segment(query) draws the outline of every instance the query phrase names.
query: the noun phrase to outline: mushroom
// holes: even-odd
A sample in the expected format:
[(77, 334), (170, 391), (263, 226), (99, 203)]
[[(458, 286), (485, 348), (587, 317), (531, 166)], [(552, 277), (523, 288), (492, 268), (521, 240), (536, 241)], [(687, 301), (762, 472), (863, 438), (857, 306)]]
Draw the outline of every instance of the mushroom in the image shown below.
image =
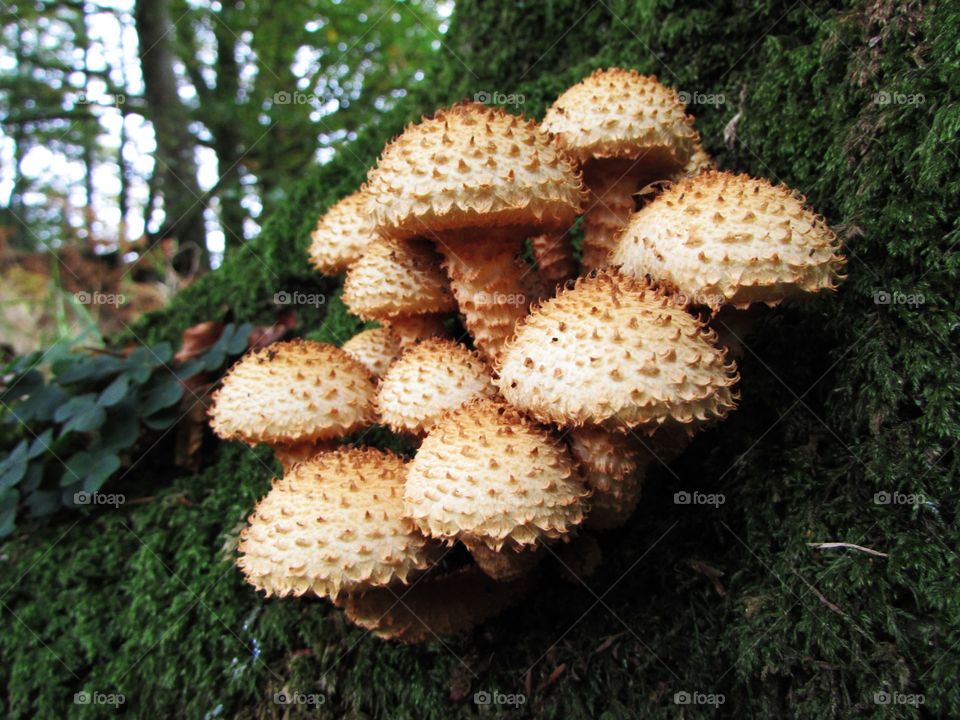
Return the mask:
[(566, 230), (576, 217), (585, 196), (572, 161), (531, 121), (476, 103), (461, 103), (409, 127), (385, 148), (377, 166), (370, 171), (365, 189), (370, 199), (368, 206), (381, 235), (400, 239), (421, 236), (433, 239), (442, 255), (458, 305), (479, 351), (494, 359), (519, 318), (526, 314), (529, 302), (522, 278), (529, 270), (515, 262), (525, 238), (536, 233)]
[(580, 585), (595, 573), (602, 561), (602, 551), (594, 534), (589, 532), (580, 532), (575, 538), (568, 543), (559, 546), (554, 556), (555, 563), (559, 568), (559, 574), (560, 578), (574, 585)]
[(676, 306), (663, 290), (612, 271), (594, 271), (537, 308), (523, 321), (504, 353), (497, 383), (507, 401), (541, 421), (566, 426), (595, 425), (618, 431), (638, 427), (648, 434), (663, 426), (691, 429), (714, 419), (721, 419), (734, 408), (736, 397), (731, 388), (738, 379), (734, 362), (726, 364), (724, 351), (714, 346), (716, 335), (699, 320)]
[(531, 250), (536, 262), (539, 274), (548, 289), (554, 289), (577, 275), (577, 267), (573, 252), (572, 244), (567, 233), (538, 234), (531, 238)]
[(324, 275), (335, 275), (343, 271), (362, 256), (365, 249), (375, 238), (373, 224), (365, 210), (366, 198), (363, 192), (359, 191), (347, 196), (336, 203), (319, 219), (316, 227), (311, 234), (311, 242), (308, 252), (312, 264)]
[(407, 591), (395, 591), (389, 588), (376, 588), (351, 594), (345, 601), (345, 614), (350, 621), (371, 631), (380, 638), (410, 643), (419, 643), (466, 632), (513, 605), (523, 597), (530, 585), (529, 581), (495, 582), (475, 567), (467, 566), (446, 574), (426, 577), (416, 583)]
[(403, 485), (406, 469), (403, 460), (394, 454), (373, 449), (342, 448), (294, 465), (257, 505), (240, 537), (238, 565), (251, 585), (269, 595), (301, 595), (310, 592), (336, 600), (344, 591), (406, 583), (439, 561), (443, 547), (419, 535), (403, 516)]
[(640, 451), (639, 444), (632, 436), (592, 427), (580, 427), (570, 431), (568, 438), (572, 453), (583, 469), (586, 485), (592, 492), (589, 502), (590, 509), (583, 527), (594, 530), (605, 530), (619, 527), (625, 524), (636, 508), (640, 498), (645, 469), (650, 458)]
[(490, 550), (504, 553), (533, 551), (541, 543), (562, 538), (582, 522), (587, 491), (577, 474), (568, 449), (550, 432), (500, 400), (481, 398), (469, 402), (457, 410), (447, 413), (427, 435), (409, 467), (405, 491), (405, 506), (407, 514), (424, 534), (450, 543), (458, 539), (474, 549), (481, 544)]
[(454, 410), (472, 398), (493, 395), (497, 392), (490, 369), (477, 353), (452, 340), (433, 338), (407, 349), (397, 361), (390, 366), (379, 387), (376, 402), (382, 421), (395, 432), (421, 435), (430, 429), (447, 410)]
[(561, 144), (581, 163), (590, 198), (584, 219), (583, 267), (592, 269), (605, 265), (618, 233), (635, 209), (634, 192), (649, 181), (668, 178), (687, 164), (698, 139), (693, 122), (676, 92), (658, 82), (656, 77), (641, 75), (634, 70), (610, 69), (598, 70), (560, 95), (547, 112), (541, 125), (543, 129), (556, 135)]
[(364, 365), (375, 379), (379, 379), (384, 375), (388, 368), (399, 356), (402, 351), (399, 337), (388, 327), (380, 327), (362, 331), (348, 340), (342, 345), (342, 349)]
[(428, 241), (421, 239), (399, 240), (381, 239), (371, 243), (362, 257), (348, 269), (343, 286), (343, 300), (352, 313), (365, 320), (376, 320), (387, 325), (400, 339), (402, 347), (408, 346), (430, 336), (443, 333), (443, 324), (439, 314), (456, 311), (456, 304), (437, 257)]
[(372, 378), (364, 366), (341, 349), (325, 343), (297, 339), (292, 341), (276, 342), (243, 356), (226, 374), (220, 388), (214, 394), (210, 414), (210, 426), (219, 437), (244, 441), (252, 445), (261, 442), (301, 455), (314, 451), (356, 430), (367, 427), (375, 421), (374, 402), (376, 389)]

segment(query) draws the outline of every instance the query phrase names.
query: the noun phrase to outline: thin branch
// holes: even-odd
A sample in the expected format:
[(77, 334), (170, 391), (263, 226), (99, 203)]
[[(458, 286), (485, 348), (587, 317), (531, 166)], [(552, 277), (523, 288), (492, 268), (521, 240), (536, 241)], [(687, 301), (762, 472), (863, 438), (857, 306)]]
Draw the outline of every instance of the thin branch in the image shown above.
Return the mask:
[(815, 542), (806, 544), (812, 548), (821, 549), (848, 548), (860, 551), (875, 556), (885, 558), (889, 556), (885, 553), (874, 550), (870, 548), (854, 544), (842, 542)]

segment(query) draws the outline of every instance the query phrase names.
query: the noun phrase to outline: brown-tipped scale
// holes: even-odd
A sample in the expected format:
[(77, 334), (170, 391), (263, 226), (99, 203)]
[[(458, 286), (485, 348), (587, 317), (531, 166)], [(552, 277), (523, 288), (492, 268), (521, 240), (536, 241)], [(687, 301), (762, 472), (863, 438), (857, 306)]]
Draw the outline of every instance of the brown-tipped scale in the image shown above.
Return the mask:
[[(584, 196), (574, 164), (533, 122), (477, 103), (461, 103), (412, 125), (386, 146), (377, 166), (370, 171), (366, 188), (378, 231), (384, 236), (400, 238), (423, 236), (436, 241), (438, 250), (444, 255), (454, 293), (478, 348), (489, 357), (495, 357), (516, 321), (527, 312), (527, 304), (514, 299), (527, 294), (518, 272), (489, 273), (485, 268), (507, 268), (519, 252), (524, 238), (542, 232), (566, 230), (579, 212)], [(497, 314), (497, 323), (479, 327), (479, 323), (488, 315)]]
[(213, 396), (210, 425), (220, 438), (241, 440), (248, 443), (293, 444), (335, 439), (371, 424), (374, 419), (375, 383), (365, 367), (341, 349), (332, 345), (299, 339), (276, 343), (244, 355), (225, 375), (221, 387)]
[(560, 142), (583, 166), (585, 183), (591, 194), (584, 220), (583, 263), (585, 268), (591, 269), (605, 265), (618, 233), (635, 207), (633, 195), (640, 186), (653, 180), (668, 178), (686, 165), (693, 152), (698, 136), (679, 96), (674, 90), (659, 83), (655, 77), (641, 75), (635, 71), (612, 68), (605, 70), (598, 70), (560, 95), (547, 112), (540, 127), (556, 136)]
[(676, 183), (632, 217), (610, 260), (625, 273), (637, 277), (649, 276), (674, 288), (677, 294), (692, 305), (706, 306), (715, 311), (728, 304), (742, 309), (757, 302), (775, 306), (781, 301), (835, 288), (845, 261), (838, 253), (840, 245), (836, 235), (819, 216), (805, 206), (805, 199), (784, 186), (775, 186), (765, 180), (725, 172), (707, 171)]
[(396, 432), (420, 435), (428, 431), (449, 410), (453, 410), (475, 397), (495, 395), (496, 390), (489, 367), (475, 352), (452, 340), (434, 338), (408, 349), (402, 355), (388, 370), (379, 387), (376, 401), (381, 420)]
[(443, 548), (418, 534), (403, 514), (403, 484), (406, 471), (403, 460), (393, 454), (372, 449), (342, 448), (294, 465), (256, 506), (240, 539), (238, 564), (250, 584), (270, 595), (302, 595), (308, 592), (332, 598), (357, 588), (405, 583), (438, 561)]
[(365, 330), (355, 335), (342, 345), (342, 349), (364, 365), (374, 378), (379, 378), (383, 376), (391, 364), (399, 357), (402, 350), (399, 337), (388, 327), (381, 327)]
[(409, 467), (405, 493), (405, 506), (408, 515), (424, 534), (450, 542), (456, 539), (482, 543), (491, 549), (530, 547), (539, 542), (560, 538), (582, 522), (586, 490), (575, 470), (568, 449), (547, 430), (501, 400), (477, 399), (446, 415), (426, 437)]
[(596, 271), (535, 309), (522, 323), (504, 353), (497, 382), (506, 400), (539, 420), (566, 426), (597, 425), (613, 430), (639, 428), (649, 433), (664, 425), (690, 429), (726, 415), (736, 404), (732, 387), (738, 379), (735, 364), (726, 362), (723, 351), (714, 346), (715, 335), (703, 323), (680, 308), (661, 290), (613, 271)]
[(345, 270), (360, 258), (366, 248), (375, 238), (373, 223), (366, 210), (366, 196), (359, 191), (347, 196), (336, 203), (319, 219), (316, 227), (311, 234), (311, 243), (308, 250), (311, 263), (322, 273), (328, 275), (335, 275)]

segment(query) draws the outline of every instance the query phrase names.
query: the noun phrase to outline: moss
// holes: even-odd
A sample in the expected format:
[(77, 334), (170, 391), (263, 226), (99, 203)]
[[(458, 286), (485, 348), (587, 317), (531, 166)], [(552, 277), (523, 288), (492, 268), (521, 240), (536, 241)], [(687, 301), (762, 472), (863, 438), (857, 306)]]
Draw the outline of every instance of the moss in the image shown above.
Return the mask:
[[(605, 563), (587, 589), (549, 580), (528, 602), (465, 639), (410, 648), (384, 644), (345, 625), (340, 614), (312, 601), (263, 601), (241, 584), (227, 543), (271, 476), (263, 455), (223, 446), (203, 474), (173, 480), (152, 502), (33, 530), (3, 546), (2, 704), (10, 717), (59, 717), (73, 712), (72, 694), (81, 689), (125, 692), (131, 716), (281, 716), (271, 697), (279, 688), (326, 694), (319, 717), (453, 718), (475, 715), (470, 695), (480, 689), (533, 693), (520, 715), (571, 719), (679, 716), (913, 717), (916, 707), (874, 703), (876, 692), (921, 693), (927, 716), (960, 716), (958, 505), (958, 267), (960, 10), (948, 3), (775, 3), (762, 0), (696, 4), (608, 2), (459, 3), (441, 60), (402, 105), (298, 185), (258, 239), (143, 325), (149, 338), (174, 337), (188, 324), (216, 316), (265, 321), (276, 311), (270, 300), (280, 289), (330, 293), (326, 317), (303, 315), (301, 330), (335, 342), (358, 327), (333, 297), (336, 289), (309, 271), (302, 252), (316, 213), (356, 186), (386, 139), (415, 117), (453, 99), (485, 91), (524, 94), (523, 111), (537, 116), (558, 92), (593, 68), (617, 63), (653, 72), (684, 90), (725, 95), (726, 104), (691, 108), (720, 166), (779, 179), (804, 192), (849, 241), (849, 280), (835, 297), (769, 313), (750, 342), (742, 367), (742, 406), (727, 423), (701, 436), (673, 467), (653, 470), (635, 522), (602, 540)], [(673, 494), (681, 489), (724, 493), (720, 507), (674, 505)], [(675, 691), (724, 694), (722, 708), (674, 705)], [(920, 306), (874, 303), (880, 292), (924, 295)], [(888, 554), (810, 548), (817, 541), (846, 541)], [(923, 495), (916, 504), (877, 504), (877, 492)], [(739, 110), (735, 143), (728, 149), (722, 131)]]

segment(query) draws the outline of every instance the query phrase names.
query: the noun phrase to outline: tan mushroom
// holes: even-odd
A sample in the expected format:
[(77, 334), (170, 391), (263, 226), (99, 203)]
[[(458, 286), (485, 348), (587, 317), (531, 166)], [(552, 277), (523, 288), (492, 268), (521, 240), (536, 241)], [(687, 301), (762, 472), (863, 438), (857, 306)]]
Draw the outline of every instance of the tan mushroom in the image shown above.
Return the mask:
[(423, 235), (435, 241), (444, 258), (453, 291), (477, 347), (488, 357), (494, 358), (518, 319), (526, 314), (529, 301), (522, 277), (528, 270), (515, 262), (526, 237), (543, 232), (566, 230), (576, 217), (585, 196), (571, 160), (532, 122), (476, 103), (461, 103), (409, 127), (385, 148), (377, 166), (370, 171), (366, 188), (378, 233), (401, 239)]
[(311, 235), (311, 243), (308, 250), (311, 263), (322, 273), (328, 275), (335, 275), (342, 272), (359, 259), (368, 245), (375, 239), (373, 224), (366, 211), (366, 196), (361, 192), (356, 192), (338, 201), (319, 219), (316, 227)]
[(406, 583), (439, 560), (443, 547), (421, 536), (403, 515), (403, 486), (406, 470), (403, 460), (393, 454), (372, 449), (342, 448), (294, 465), (255, 508), (240, 539), (238, 565), (252, 585), (270, 595), (302, 595), (308, 592), (335, 599), (343, 592), (367, 587)]
[(594, 425), (620, 431), (637, 427), (650, 434), (661, 426), (691, 429), (724, 416), (736, 405), (732, 387), (738, 379), (734, 363), (726, 363), (723, 351), (714, 346), (715, 335), (698, 320), (678, 307), (662, 290), (612, 271), (596, 271), (535, 309), (517, 329), (516, 335), (504, 352), (497, 383), (507, 401), (539, 420), (566, 426)]
[(418, 581), (411, 589), (376, 588), (351, 594), (345, 601), (345, 614), (350, 621), (373, 632), (377, 637), (408, 643), (426, 642), (466, 632), (515, 604), (525, 595), (531, 585), (528, 581), (496, 582), (471, 565), (439, 576), (430, 576)]
[(407, 349), (386, 373), (379, 387), (376, 401), (381, 420), (395, 432), (421, 435), (433, 427), (446, 411), (455, 409), (475, 397), (492, 396), (497, 392), (488, 366), (477, 354), (454, 340), (434, 338)]
[(386, 372), (389, 367), (400, 355), (402, 351), (399, 337), (388, 327), (380, 327), (359, 332), (342, 345), (342, 349), (364, 365), (375, 379), (381, 378)]
[(569, 451), (554, 435), (502, 401), (487, 399), (477, 399), (452, 412), (448, 412), (426, 437), (409, 467), (405, 493), (406, 513), (424, 534), (450, 542), (459, 539), (469, 544), (481, 543), (491, 550), (510, 552), (532, 548), (539, 543), (563, 537), (582, 522), (586, 490), (575, 470)]
[(635, 208), (634, 192), (649, 181), (668, 178), (687, 164), (698, 139), (693, 122), (676, 92), (658, 82), (655, 77), (641, 75), (635, 71), (613, 68), (597, 71), (564, 92), (548, 110), (541, 125), (543, 129), (556, 135), (560, 142), (583, 166), (584, 181), (591, 194), (584, 220), (583, 265), (587, 270), (603, 266), (615, 244), (615, 238)]
[(343, 288), (343, 300), (352, 313), (365, 320), (375, 320), (385, 324), (400, 338), (401, 345), (408, 346), (443, 329), (441, 314), (456, 311), (456, 304), (438, 258), (430, 242), (422, 239), (398, 240), (380, 239), (371, 244), (363, 255), (347, 272)]
[(577, 275), (577, 266), (571, 241), (567, 233), (538, 234), (531, 238), (531, 250), (536, 262), (539, 274), (548, 290), (547, 297), (552, 296), (556, 288)]
[(571, 430), (568, 439), (572, 453), (583, 469), (586, 484), (592, 493), (589, 500), (590, 508), (584, 527), (595, 530), (607, 530), (624, 525), (637, 507), (640, 498), (645, 470), (650, 458), (643, 450), (639, 442), (630, 434), (612, 432), (598, 428), (582, 427)]

